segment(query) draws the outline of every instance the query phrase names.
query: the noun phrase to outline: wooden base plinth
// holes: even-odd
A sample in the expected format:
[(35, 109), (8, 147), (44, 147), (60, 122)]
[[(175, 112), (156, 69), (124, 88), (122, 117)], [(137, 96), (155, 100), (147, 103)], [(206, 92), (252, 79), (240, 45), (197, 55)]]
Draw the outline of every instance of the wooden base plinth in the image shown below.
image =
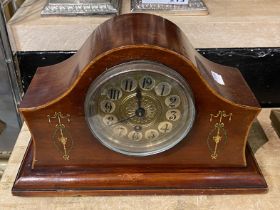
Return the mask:
[(164, 168), (146, 168), (116, 167), (100, 167), (92, 169), (49, 169), (31, 170), (32, 156), (32, 143), (26, 153), (12, 190), (13, 195), (20, 196), (58, 196), (103, 195), (139, 195), (156, 194), (160, 195), (169, 194), (233, 194), (262, 193), (267, 191), (267, 185), (254, 157), (249, 147), (246, 149), (247, 167), (233, 168), (184, 168), (180, 167)]

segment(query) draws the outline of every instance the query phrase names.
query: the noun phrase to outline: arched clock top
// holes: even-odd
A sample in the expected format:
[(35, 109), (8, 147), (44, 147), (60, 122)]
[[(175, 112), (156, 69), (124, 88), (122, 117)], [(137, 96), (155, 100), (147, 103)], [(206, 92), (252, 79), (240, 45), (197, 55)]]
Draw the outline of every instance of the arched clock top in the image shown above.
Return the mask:
[[(228, 102), (243, 106), (259, 106), (238, 70), (220, 65), (207, 60), (196, 52), (183, 32), (173, 23), (161, 17), (148, 14), (126, 14), (111, 19), (98, 26), (92, 34), (77, 53), (70, 58), (58, 64), (51, 66), (39, 68), (31, 83), (29, 88), (20, 107), (23, 110), (31, 110), (35, 107), (45, 107), (58, 101), (66, 95), (72, 90), (82, 77), (87, 76), (94, 78), (104, 71), (102, 60), (106, 60), (107, 64), (106, 68), (111, 67), (120, 63), (133, 60), (144, 59), (159, 62), (176, 69), (175, 59), (184, 61), (180, 63), (185, 66), (186, 77), (191, 76), (188, 72), (193, 70), (193, 76), (200, 77), (201, 82), (215, 94), (219, 97), (228, 100)], [(97, 72), (95, 63), (100, 70)], [(118, 57), (122, 57), (122, 59), (114, 59)], [(87, 74), (88, 70), (92, 74)]]

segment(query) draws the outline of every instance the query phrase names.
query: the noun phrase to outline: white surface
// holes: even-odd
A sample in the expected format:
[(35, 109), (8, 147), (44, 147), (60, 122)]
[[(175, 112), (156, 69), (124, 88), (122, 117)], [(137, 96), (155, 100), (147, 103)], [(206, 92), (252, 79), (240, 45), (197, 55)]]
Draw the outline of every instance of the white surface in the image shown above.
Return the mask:
[(211, 71), (211, 73), (215, 81), (221, 85), (225, 85), (224, 81), (221, 75), (213, 71)]
[[(210, 15), (202, 16), (180, 16), (164, 15), (164, 17), (172, 21), (176, 24), (186, 33), (192, 44), (196, 48), (228, 48), (261, 47), (280, 47), (280, 0), (204, 0), (209, 10)], [(97, 26), (109, 18), (107, 17), (81, 17), (41, 17), (40, 13), (47, 0), (27, 0), (9, 22), (9, 30), (14, 52), (15, 51), (67, 51), (78, 50), (92, 32)], [(122, 13), (128, 13), (130, 10), (130, 0), (124, 0), (122, 6)]]

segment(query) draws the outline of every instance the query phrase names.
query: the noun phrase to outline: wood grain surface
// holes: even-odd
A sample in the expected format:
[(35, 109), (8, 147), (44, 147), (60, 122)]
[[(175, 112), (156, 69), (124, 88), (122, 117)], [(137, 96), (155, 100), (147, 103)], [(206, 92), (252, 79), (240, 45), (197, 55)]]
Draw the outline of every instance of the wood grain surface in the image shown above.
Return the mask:
[[(161, 17), (148, 14), (127, 14), (112, 18), (99, 26), (75, 55), (63, 62), (55, 65), (38, 69), (26, 93), (20, 106), (20, 110), (27, 124), (32, 135), (32, 151), (25, 157), (33, 159), (26, 164), (33, 169), (29, 173), (27, 168), (23, 166), (15, 185), (14, 190), (15, 194), (24, 188), (29, 188), (31, 192), (36, 185), (41, 186), (40, 190), (48, 190), (48, 188), (77, 189), (89, 186), (93, 189), (97, 180), (96, 174), (101, 177), (100, 186), (114, 186), (118, 189), (148, 187), (152, 193), (154, 188), (165, 186), (172, 188), (183, 188), (189, 187), (196, 176), (203, 176), (196, 181), (197, 188), (238, 188), (242, 185), (248, 188), (260, 188), (265, 189), (266, 185), (253, 161), (249, 157), (250, 153), (245, 154), (248, 132), (253, 121), (261, 109), (238, 69), (226, 67), (209, 61), (197, 53), (183, 33), (175, 24)], [(84, 112), (84, 103), (89, 87), (105, 70), (117, 65), (136, 60), (143, 60), (160, 63), (172, 69), (181, 75), (189, 84), (193, 94), (196, 108), (196, 118), (190, 133), (178, 144), (169, 150), (159, 154), (140, 158), (116, 153), (103, 146), (92, 134), (87, 125)], [(69, 160), (65, 160), (52, 141), (56, 125), (49, 122), (48, 117), (60, 112), (71, 117), (71, 123), (65, 125), (74, 143), (71, 151)], [(226, 144), (220, 149), (218, 158), (211, 158), (207, 140), (214, 127), (210, 122), (210, 116), (219, 113), (230, 114), (231, 120), (223, 121), (223, 128), (226, 133)], [(130, 181), (130, 176), (123, 177), (124, 185), (118, 185), (119, 181), (115, 172), (118, 168), (123, 173), (133, 171), (143, 175), (143, 179)], [(67, 170), (76, 175), (71, 178), (64, 174), (59, 174), (66, 180), (73, 180), (65, 184), (63, 179), (56, 179), (54, 173)], [(206, 176), (183, 171), (193, 168), (205, 169)], [(36, 173), (47, 173), (50, 179), (45, 186), (41, 178), (36, 178)], [(228, 174), (229, 167), (238, 167), (237, 175), (230, 181), (225, 181), (232, 176)], [(222, 175), (220, 180), (211, 179), (218, 175), (210, 171), (224, 167), (218, 172)], [(157, 175), (149, 177), (150, 171), (144, 168), (157, 169)], [(251, 167), (256, 168), (248, 174), (243, 175), (244, 171)], [(181, 178), (182, 172), (187, 177), (184, 183)], [(242, 180), (252, 180), (243, 184)], [(79, 171), (87, 171), (84, 175)], [(108, 176), (102, 174), (105, 170)], [(214, 185), (208, 185), (213, 181)], [(169, 176), (170, 180), (165, 178)]]

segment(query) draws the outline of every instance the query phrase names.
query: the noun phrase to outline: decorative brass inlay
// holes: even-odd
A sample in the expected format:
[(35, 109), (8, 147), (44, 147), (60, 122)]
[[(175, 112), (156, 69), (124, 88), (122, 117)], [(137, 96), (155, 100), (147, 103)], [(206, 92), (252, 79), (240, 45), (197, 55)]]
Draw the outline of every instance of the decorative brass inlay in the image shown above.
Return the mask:
[(66, 119), (67, 122), (70, 123), (70, 115), (68, 114), (64, 115), (60, 112), (55, 112), (53, 116), (47, 115), (49, 123), (51, 123), (52, 119), (57, 119), (57, 123), (58, 122), (55, 126), (55, 129), (53, 133), (52, 138), (59, 152), (62, 153), (62, 156), (64, 160), (69, 160), (70, 156), (69, 157), (69, 153), (72, 148), (73, 143), (72, 139), (68, 130), (65, 126), (66, 125), (62, 123), (63, 119)]
[(221, 143), (225, 144), (227, 139), (227, 135), (225, 127), (223, 122), (222, 122), (224, 118), (228, 118), (228, 121), (231, 121), (232, 115), (232, 113), (226, 114), (226, 112), (224, 111), (218, 111), (218, 113), (216, 115), (212, 114), (210, 114), (210, 122), (212, 122), (215, 117), (219, 121), (214, 124), (214, 128), (209, 133), (207, 141), (209, 149), (211, 153), (211, 158), (213, 159), (217, 159), (218, 155), (218, 146), (222, 144)]

